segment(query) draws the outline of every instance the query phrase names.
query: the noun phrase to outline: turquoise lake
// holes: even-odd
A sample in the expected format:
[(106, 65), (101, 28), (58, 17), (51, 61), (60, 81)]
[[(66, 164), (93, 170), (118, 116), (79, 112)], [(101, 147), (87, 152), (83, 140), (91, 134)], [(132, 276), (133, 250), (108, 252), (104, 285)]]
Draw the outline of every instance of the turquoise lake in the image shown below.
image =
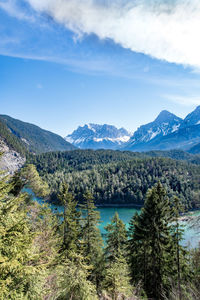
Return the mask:
[[(104, 228), (111, 220), (115, 213), (116, 212), (118, 212), (119, 216), (124, 223), (125, 223), (127, 228), (130, 220), (135, 213), (140, 211), (139, 209), (127, 207), (128, 208), (122, 207), (102, 207), (97, 209), (100, 212), (101, 220), (99, 227), (102, 234), (105, 234), (106, 232)], [(200, 225), (198, 229), (192, 228), (190, 222), (179, 222), (184, 225), (184, 239), (181, 244), (187, 246), (192, 247), (197, 247), (200, 242)], [(57, 206), (52, 204), (48, 204), (54, 212), (63, 212), (63, 207), (61, 206)], [(36, 197), (32, 194), (34, 200), (41, 204), (45, 202), (41, 199)], [(200, 210), (199, 210), (192, 213), (193, 215), (200, 216)]]

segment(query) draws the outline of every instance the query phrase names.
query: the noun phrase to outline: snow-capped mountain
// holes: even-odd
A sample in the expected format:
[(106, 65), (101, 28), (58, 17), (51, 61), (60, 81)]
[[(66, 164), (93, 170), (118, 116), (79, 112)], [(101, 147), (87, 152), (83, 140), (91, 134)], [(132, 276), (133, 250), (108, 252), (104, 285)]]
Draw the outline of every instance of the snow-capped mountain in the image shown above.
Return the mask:
[(78, 147), (82, 149), (116, 149), (120, 147), (120, 145), (121, 145), (129, 140), (131, 135), (126, 129), (122, 128), (118, 129), (115, 126), (104, 124), (105, 125), (93, 124), (90, 123), (83, 126), (79, 126), (72, 134), (68, 135), (65, 139), (69, 142)]
[(187, 115), (182, 124), (181, 127), (188, 127), (194, 125), (199, 125), (200, 123), (200, 106), (199, 106), (197, 107), (196, 108), (196, 109)]
[(99, 149), (101, 148), (106, 149), (139, 151), (160, 150), (182, 149), (188, 151), (195, 151), (196, 154), (199, 150), (199, 146), (193, 149), (194, 145), (200, 144), (200, 105), (194, 111), (187, 115), (185, 119), (183, 120), (175, 115), (165, 110), (162, 111), (153, 122), (140, 126), (132, 136), (128, 131), (123, 128), (118, 129), (114, 126), (108, 125), (87, 124), (79, 127), (72, 134), (67, 136), (66, 139), (75, 146), (84, 149)]
[(145, 125), (140, 126), (133, 135), (129, 141), (126, 145), (126, 149), (137, 150), (139, 150), (144, 145), (153, 140), (167, 135), (177, 131), (178, 129), (181, 125), (183, 121), (182, 119), (171, 113), (165, 110), (163, 110), (154, 121)]
[(126, 150), (137, 151), (162, 150), (180, 149), (188, 151), (193, 151), (197, 152), (199, 148), (198, 147), (193, 149), (194, 146), (200, 143), (200, 105), (194, 111), (187, 115), (184, 120), (166, 111), (162, 111), (159, 115), (154, 122), (141, 126), (134, 134), (126, 145), (122, 148)]

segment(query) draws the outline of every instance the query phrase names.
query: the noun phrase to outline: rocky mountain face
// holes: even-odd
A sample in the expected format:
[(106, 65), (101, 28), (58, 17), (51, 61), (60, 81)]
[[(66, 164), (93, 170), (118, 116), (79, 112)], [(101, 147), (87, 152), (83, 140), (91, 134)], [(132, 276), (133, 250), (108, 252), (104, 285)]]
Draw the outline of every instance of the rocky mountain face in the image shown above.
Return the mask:
[(131, 135), (126, 129), (122, 128), (118, 129), (114, 126), (105, 124), (104, 125), (92, 124), (87, 124), (83, 126), (79, 126), (71, 135), (66, 136), (65, 140), (71, 143), (75, 146), (82, 149), (117, 149), (123, 144), (129, 140)]
[(153, 122), (149, 123), (138, 128), (136, 132), (135, 132), (126, 146), (127, 149), (133, 149), (131, 148), (139, 149), (144, 147), (147, 143), (156, 138), (164, 137), (165, 136), (178, 130), (178, 129), (182, 123), (182, 119), (171, 113), (165, 110), (163, 110)]
[(164, 150), (179, 149), (187, 151), (191, 149), (191, 153), (200, 153), (198, 144), (200, 144), (200, 105), (194, 111), (187, 115), (184, 120), (165, 110), (162, 111), (153, 122), (140, 126), (131, 137), (128, 131), (122, 128), (120, 129), (110, 125), (106, 125), (88, 124), (81, 127), (81, 126), (70, 135), (69, 134), (65, 139), (77, 147), (84, 149), (89, 148), (94, 149), (98, 149), (102, 148), (106, 149), (138, 151)]
[(0, 170), (4, 171), (7, 173), (12, 174), (23, 166), (26, 160), (22, 155), (14, 150), (9, 148), (7, 144), (5, 143), (1, 137), (0, 138), (0, 152), (3, 153), (1, 157), (0, 158)]
[(162, 111), (159, 115), (154, 122), (141, 126), (134, 134), (131, 138), (129, 142), (123, 147), (125, 150), (138, 151), (161, 150), (180, 149), (188, 151), (192, 147), (193, 147), (200, 142), (200, 105), (194, 111), (187, 115), (184, 120), (166, 111)]
[(199, 125), (200, 123), (200, 106), (198, 106), (193, 112), (189, 113), (183, 121), (183, 123), (181, 125), (182, 129), (183, 128), (195, 125)]

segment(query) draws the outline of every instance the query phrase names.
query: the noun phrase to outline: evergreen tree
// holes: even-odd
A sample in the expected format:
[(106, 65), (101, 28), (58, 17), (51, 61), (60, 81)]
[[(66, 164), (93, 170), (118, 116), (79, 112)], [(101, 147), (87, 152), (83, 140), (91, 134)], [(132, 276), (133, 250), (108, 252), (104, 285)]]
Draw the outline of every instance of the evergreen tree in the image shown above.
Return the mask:
[[(130, 241), (130, 247), (132, 259), (131, 260), (131, 268), (135, 268), (137, 265), (137, 272), (136, 280), (140, 279), (143, 283), (144, 289), (149, 297), (158, 300), (163, 298), (163, 291), (167, 290), (169, 283), (169, 279), (172, 275), (171, 273), (172, 249), (172, 239), (170, 233), (170, 227), (169, 223), (171, 219), (169, 202), (164, 189), (160, 183), (157, 183), (152, 189), (148, 191), (145, 203), (140, 215), (137, 215), (134, 220), (134, 228), (132, 233), (132, 237)], [(131, 274), (135, 274), (133, 270)]]
[(28, 218), (28, 213), (27, 208), (24, 204), (26, 195), (21, 194), (17, 197), (13, 197), (10, 193), (13, 187), (9, 182), (9, 178), (1, 175), (0, 182), (0, 299), (42, 299), (45, 270), (42, 265), (39, 265), (38, 256), (35, 251), (34, 240), (35, 235), (31, 228)]
[(98, 227), (100, 220), (100, 215), (96, 208), (94, 204), (93, 196), (88, 191), (84, 195), (85, 203), (81, 205), (82, 217), (82, 253), (86, 260), (88, 264), (92, 266), (91, 275), (90, 273), (90, 278), (95, 284), (98, 290), (102, 279), (103, 265), (104, 267), (103, 256), (103, 248), (102, 250), (103, 243), (100, 231)]
[(128, 265), (126, 261), (126, 259), (121, 256), (120, 257), (116, 257), (114, 262), (107, 267), (105, 271), (105, 277), (103, 281), (103, 287), (104, 291), (103, 293), (108, 296), (112, 298), (111, 299), (115, 300), (119, 299), (119, 296), (121, 296), (120, 300), (121, 299), (126, 299), (132, 295), (133, 295), (133, 288), (130, 283), (130, 277)]
[(177, 297), (179, 300), (184, 299), (182, 295), (182, 287), (189, 278), (191, 274), (189, 267), (189, 263), (188, 258), (189, 260), (188, 252), (184, 247), (180, 245), (180, 243), (183, 238), (183, 231), (184, 233), (183, 226), (179, 224), (181, 223), (179, 221), (180, 212), (183, 212), (183, 205), (181, 205), (180, 199), (176, 196), (173, 200), (173, 205), (171, 213), (172, 215), (172, 220), (173, 222), (171, 228), (171, 233), (173, 242), (174, 254), (173, 256), (174, 260), (172, 263), (174, 271), (175, 275), (176, 274), (175, 278), (177, 282)]
[(59, 196), (60, 200), (64, 207), (63, 220), (63, 239), (62, 248), (68, 252), (68, 254), (72, 251), (76, 253), (77, 253), (78, 249), (80, 250), (80, 237), (81, 231), (80, 218), (81, 214), (79, 210), (78, 212), (77, 205), (77, 203), (74, 198), (72, 194), (68, 192), (68, 186), (64, 183), (61, 187), (60, 195)]
[(85, 259), (82, 255), (71, 252), (71, 259), (65, 258), (57, 265), (55, 270), (56, 272), (56, 286), (55, 291), (56, 297), (52, 298), (53, 299), (63, 300), (67, 299), (72, 300), (98, 300), (97, 296), (96, 289), (93, 283), (88, 279), (90, 275), (90, 267), (85, 263)]
[(37, 171), (35, 166), (31, 164), (27, 164), (26, 166), (21, 169), (21, 170), (16, 172), (12, 178), (12, 183), (13, 187), (11, 191), (11, 192), (14, 196), (18, 196), (21, 191), (24, 187), (30, 188), (38, 197), (44, 197), (48, 195), (49, 191), (48, 184), (41, 179)]
[(111, 262), (115, 261), (115, 259), (124, 256), (126, 256), (127, 240), (128, 240), (126, 227), (122, 220), (121, 221), (117, 212), (116, 212), (112, 219), (110, 224), (108, 224), (105, 228), (107, 232), (106, 237), (106, 244), (107, 244), (105, 252), (108, 260)]

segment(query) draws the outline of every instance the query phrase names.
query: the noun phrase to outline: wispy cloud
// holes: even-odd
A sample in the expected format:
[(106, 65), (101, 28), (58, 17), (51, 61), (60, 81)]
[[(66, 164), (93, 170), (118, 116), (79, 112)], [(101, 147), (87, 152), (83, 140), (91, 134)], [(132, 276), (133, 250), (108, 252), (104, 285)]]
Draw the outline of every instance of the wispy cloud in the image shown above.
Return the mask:
[(35, 18), (33, 14), (30, 14), (30, 10), (29, 12), (24, 6), (23, 10), (22, 7), (18, 4), (22, 1), (12, 0), (7, 0), (3, 1), (1, 0), (0, 3), (0, 8), (7, 12), (10, 16), (17, 18), (21, 20), (25, 20), (31, 22), (35, 21)]
[(172, 1), (144, 0), (129, 1), (121, 0), (114, 1), (86, 0), (25, 0), (38, 12), (48, 14), (57, 22), (62, 24), (74, 32), (79, 36), (94, 33), (101, 39), (110, 39), (124, 47), (136, 52), (140, 52), (162, 60), (174, 63), (189, 65), (200, 68), (200, 0), (176, 0)]
[(181, 105), (188, 106), (200, 105), (200, 95), (198, 96), (187, 96), (171, 95), (164, 95), (164, 98), (171, 101)]

